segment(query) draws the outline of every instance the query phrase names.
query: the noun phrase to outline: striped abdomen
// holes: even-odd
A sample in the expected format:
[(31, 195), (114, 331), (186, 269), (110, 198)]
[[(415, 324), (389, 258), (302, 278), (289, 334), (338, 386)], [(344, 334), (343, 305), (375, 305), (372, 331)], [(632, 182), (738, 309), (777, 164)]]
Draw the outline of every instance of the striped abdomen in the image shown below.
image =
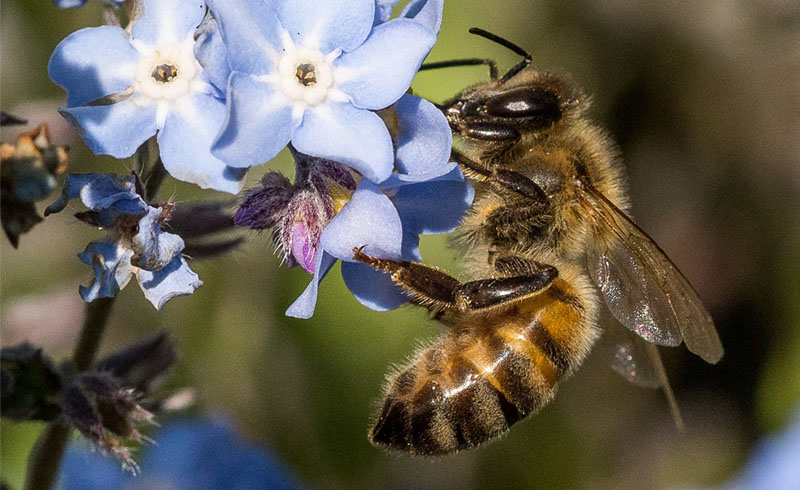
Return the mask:
[(594, 329), (586, 314), (585, 306), (573, 288), (561, 278), (546, 291), (496, 314), (465, 317), (431, 347), (419, 353), (414, 361), (388, 380), (385, 402), (376, 424), (370, 434), (371, 441), (375, 444), (420, 455), (445, 454), (479, 445), (500, 435), (516, 422), (546, 404), (553, 396), (557, 382), (578, 366), (594, 340)]

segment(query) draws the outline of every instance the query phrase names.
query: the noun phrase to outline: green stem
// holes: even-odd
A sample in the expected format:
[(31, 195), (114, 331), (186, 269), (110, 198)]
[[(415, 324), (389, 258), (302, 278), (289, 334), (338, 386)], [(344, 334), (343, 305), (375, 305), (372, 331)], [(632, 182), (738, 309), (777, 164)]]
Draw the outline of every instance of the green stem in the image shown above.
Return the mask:
[(152, 203), (157, 195), (158, 191), (168, 174), (163, 165), (161, 158), (159, 157), (155, 161), (151, 170), (147, 176), (144, 184), (145, 188), (145, 195), (143, 196), (146, 202)]
[[(70, 426), (61, 420), (57, 420), (48, 424), (36, 443), (29, 457), (25, 490), (49, 490), (53, 487), (70, 433)], [(101, 338), (111, 311), (115, 298), (100, 298), (86, 305), (86, 316), (80, 333), (80, 337), (73, 355), (73, 363), (77, 372), (87, 370), (92, 364), (99, 348)]]

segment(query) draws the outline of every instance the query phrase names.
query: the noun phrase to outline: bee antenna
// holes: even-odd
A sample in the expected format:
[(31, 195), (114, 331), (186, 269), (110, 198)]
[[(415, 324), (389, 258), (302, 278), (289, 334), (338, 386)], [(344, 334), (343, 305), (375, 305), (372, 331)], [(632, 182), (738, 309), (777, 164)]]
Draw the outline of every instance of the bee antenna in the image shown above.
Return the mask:
[(467, 59), (457, 59), (437, 62), (425, 63), (421, 65), (419, 71), (450, 67), (466, 66), (485, 65), (489, 65), (491, 80), (495, 81), (499, 77), (497, 64), (493, 59), (469, 58)]
[(509, 49), (518, 55), (523, 56), (523, 60), (522, 60), (508, 71), (498, 82), (498, 84), (503, 84), (521, 71), (531, 63), (533, 57), (526, 50), (506, 39), (480, 28), (473, 27), (468, 30), (472, 34), (480, 36), (497, 43)]

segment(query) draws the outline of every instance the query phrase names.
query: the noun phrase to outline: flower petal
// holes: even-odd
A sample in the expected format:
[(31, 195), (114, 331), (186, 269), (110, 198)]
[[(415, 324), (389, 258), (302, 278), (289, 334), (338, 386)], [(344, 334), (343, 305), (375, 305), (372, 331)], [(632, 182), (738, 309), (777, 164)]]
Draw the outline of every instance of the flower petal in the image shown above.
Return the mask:
[(282, 95), (276, 91), (271, 84), (260, 81), (254, 76), (243, 73), (234, 72), (228, 82), (227, 117), (223, 124), (221, 132), (211, 147), (211, 152), (218, 158), (231, 166), (244, 168), (259, 165), (271, 159), (286, 146), (297, 123), (292, 117), (292, 110)]
[(205, 2), (201, 0), (138, 0), (136, 5), (139, 9), (132, 22), (131, 37), (144, 43), (149, 46), (154, 46), (182, 43), (202, 21), (206, 12)]
[(134, 177), (114, 174), (102, 174), (90, 173), (88, 174), (68, 174), (65, 179), (62, 193), (58, 200), (46, 208), (45, 216), (61, 211), (65, 208), (69, 200), (79, 197), (87, 208), (100, 213), (100, 225), (106, 227), (110, 226), (120, 214), (143, 215), (148, 212), (149, 207), (141, 197), (136, 193)]
[(283, 47), (279, 36), (282, 29), (270, 2), (262, 0), (206, 0), (213, 16), (218, 22), (223, 34), (227, 49), (228, 61), (232, 70), (259, 75), (270, 73), (275, 65), (278, 51)]
[(463, 178), (459, 168), (452, 170), (450, 177), (459, 176), (462, 180), (441, 180), (411, 184), (402, 187), (392, 198), (393, 202), (402, 221), (404, 231), (411, 233), (424, 234), (446, 233), (454, 230), (459, 224), (464, 215), (469, 208), (474, 198), (474, 190), (471, 184)]
[(429, 101), (409, 94), (404, 94), (394, 106), (398, 118), (399, 132), (397, 137), (396, 166), (400, 172), (407, 174), (430, 174), (446, 167), (451, 154), (452, 144), (452, 133), (444, 114)]
[(230, 167), (211, 154), (210, 144), (218, 132), (225, 118), (226, 110), (224, 101), (208, 94), (197, 94), (192, 97), (183, 98), (175, 109), (171, 111), (165, 122), (163, 130), (158, 133), (159, 152), (165, 168), (174, 178), (199, 185), (201, 187), (232, 193), (237, 193), (242, 187), (246, 169)]
[(347, 263), (343, 262), (341, 268), (342, 277), (349, 290), (361, 304), (375, 311), (386, 311), (394, 309), (409, 301), (409, 296), (403, 293), (402, 289), (392, 281), (391, 275), (378, 271), (363, 263)]
[(287, 145), (298, 122), (293, 120), (291, 107), (287, 104), (283, 95), (277, 92), (271, 84), (260, 81), (254, 76), (242, 73), (233, 72), (229, 81), (227, 102), (227, 117), (217, 138), (212, 145), (212, 153), (230, 166), (244, 168), (264, 163), (272, 158)]
[(170, 263), (158, 270), (148, 271), (140, 269), (137, 273), (137, 278), (145, 296), (157, 310), (161, 310), (164, 304), (169, 300), (175, 297), (191, 294), (204, 283), (197, 276), (190, 268), (182, 256), (178, 253)]
[(295, 132), (292, 141), (297, 150), (306, 154), (335, 161), (349, 166), (361, 173), (365, 178), (379, 183), (391, 174), (393, 166), (393, 147), (389, 133), (380, 117), (373, 112), (356, 108), (347, 103), (331, 103), (306, 111), (302, 123)]
[(338, 48), (346, 52), (354, 49), (361, 45), (369, 34), (373, 24), (375, 8), (374, 0), (278, 0), (277, 9), (281, 24), (289, 33), (296, 44), (321, 51), (326, 54)]
[(134, 266), (150, 271), (155, 271), (161, 269), (171, 262), (184, 248), (184, 242), (178, 235), (162, 231), (159, 221), (163, 209), (150, 207), (148, 214), (140, 219), (138, 223), (138, 231), (133, 238), (131, 248), (135, 251), (136, 259), (132, 262)]
[[(343, 262), (341, 268), (343, 279), (349, 290), (360, 303), (376, 311), (385, 311), (397, 308), (409, 301), (409, 296), (391, 279), (391, 275), (374, 269), (366, 264), (361, 263)], [(402, 260), (421, 261), (418, 245), (418, 235), (404, 233)]]
[(315, 272), (311, 281), (304, 291), (286, 311), (285, 315), (290, 317), (306, 319), (311, 318), (314, 312), (318, 293), (319, 284), (335, 263), (336, 259), (330, 255), (324, 252), (318, 254), (315, 266)]
[(198, 29), (195, 35), (194, 55), (203, 68), (203, 73), (205, 76), (218, 92), (221, 97), (224, 98), (228, 83), (228, 79), (230, 74), (230, 67), (228, 63), (226, 46), (222, 34), (221, 30), (215, 19), (209, 17)]
[(365, 246), (365, 254), (385, 258), (397, 258), (401, 257), (403, 236), (400, 218), (390, 199), (368, 180), (363, 179), (350, 200), (325, 228), (320, 240), (321, 248), (335, 257), (344, 261), (353, 262), (353, 248)]
[(131, 44), (127, 33), (115, 25), (81, 29), (69, 35), (57, 45), (49, 61), (48, 72), (51, 79), (68, 92), (68, 106), (73, 107), (88, 103), (101, 97), (123, 91), (134, 84), (140, 55)]
[(444, 4), (444, 0), (413, 0), (406, 5), (400, 16), (412, 19), (419, 22), (434, 33), (438, 34), (441, 24)]
[(123, 288), (127, 285), (133, 273), (130, 261), (133, 254), (132, 250), (123, 247), (117, 242), (94, 241), (90, 243), (82, 253), (78, 254), (78, 258), (84, 263), (92, 266), (95, 276), (93, 283), (90, 287), (80, 286), (79, 291), (82, 298), (88, 303), (98, 298), (113, 297)]
[(385, 108), (399, 99), (407, 90), (420, 66), (435, 42), (436, 36), (421, 24), (410, 19), (400, 18), (376, 26), (363, 45), (350, 53), (346, 53), (334, 61), (334, 74), (339, 89), (352, 97), (354, 104), (358, 107), (376, 110)]
[(92, 152), (96, 154), (107, 154), (119, 159), (131, 156), (141, 145), (156, 133), (156, 116), (157, 108), (156, 104), (140, 105), (128, 99), (106, 106), (85, 106), (59, 109), (60, 113), (66, 118), (83, 139)]
[(381, 189), (387, 191), (408, 185), (423, 182), (427, 182), (443, 180), (462, 180), (463, 177), (454, 178), (453, 170), (457, 168), (458, 164), (454, 162), (449, 162), (439, 168), (432, 169), (430, 173), (426, 174), (410, 174), (394, 173), (387, 179), (380, 184)]
[(375, 0), (375, 12), (373, 24), (376, 25), (388, 21), (391, 16), (392, 10), (394, 6), (398, 3), (398, 0)]

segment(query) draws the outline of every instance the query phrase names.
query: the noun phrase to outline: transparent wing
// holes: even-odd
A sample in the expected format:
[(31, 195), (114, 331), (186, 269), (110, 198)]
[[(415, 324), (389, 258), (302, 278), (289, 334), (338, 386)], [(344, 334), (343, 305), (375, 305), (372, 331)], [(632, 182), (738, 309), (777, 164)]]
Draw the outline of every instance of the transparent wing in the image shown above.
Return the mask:
[(657, 371), (646, 349), (646, 343), (639, 337), (631, 331), (625, 328), (604, 308), (600, 323), (603, 328), (603, 333), (598, 343), (597, 349), (609, 363), (612, 369), (632, 383), (646, 388), (658, 388), (662, 384), (658, 378)]
[(677, 346), (683, 340), (689, 350), (710, 363), (716, 363), (722, 357), (723, 349), (712, 320), (693, 288), (660, 248), (620, 210), (596, 189), (585, 185), (580, 188), (580, 199), (594, 229), (595, 238), (588, 248), (589, 269), (593, 279), (599, 288), (610, 311), (623, 325), (651, 343), (668, 346)]
[(604, 308), (600, 320), (603, 327), (603, 335), (598, 346), (600, 351), (608, 360), (613, 370), (620, 374), (632, 383), (642, 387), (662, 389), (666, 399), (676, 426), (679, 430), (683, 430), (683, 420), (674, 394), (670, 384), (657, 346), (646, 342), (630, 330), (625, 328)]

